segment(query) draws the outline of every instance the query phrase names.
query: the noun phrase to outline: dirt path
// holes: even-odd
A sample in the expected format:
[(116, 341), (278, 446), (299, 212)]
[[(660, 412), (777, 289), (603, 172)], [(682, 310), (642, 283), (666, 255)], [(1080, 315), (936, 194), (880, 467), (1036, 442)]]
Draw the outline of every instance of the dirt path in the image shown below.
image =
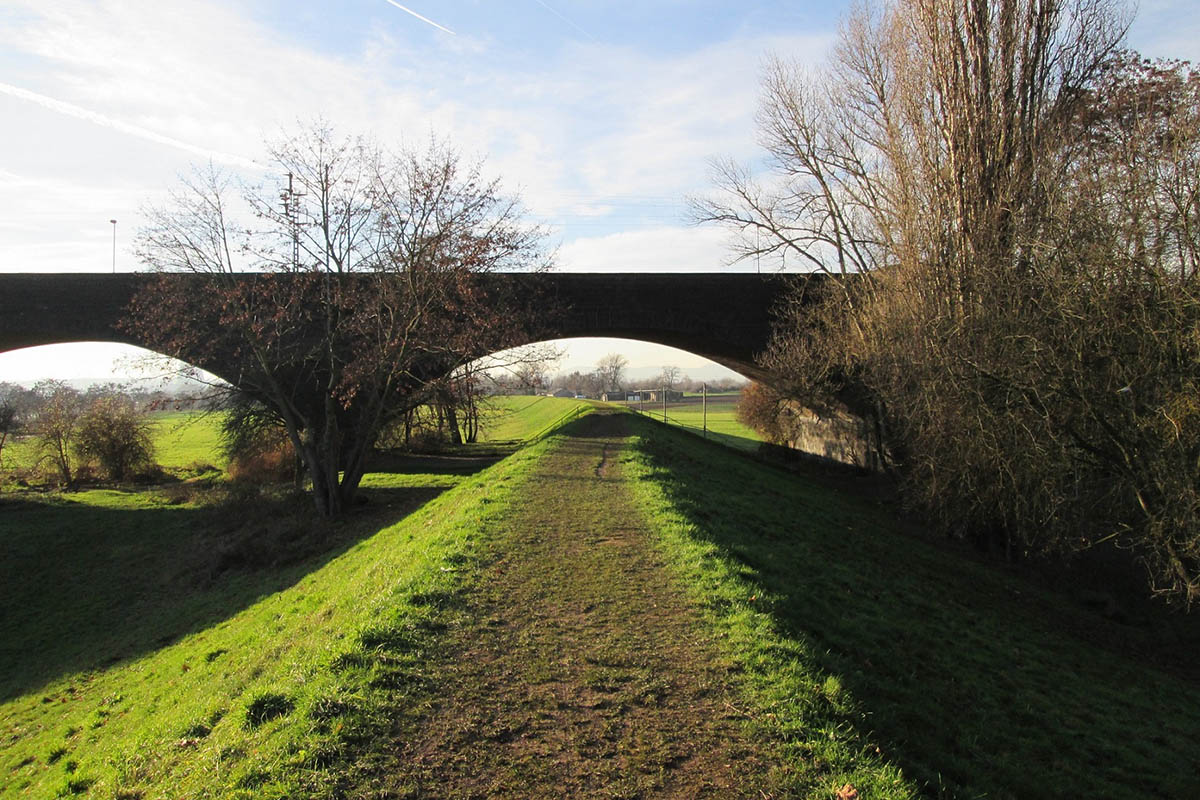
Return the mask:
[(644, 523), (633, 508), (619, 469), (625, 433), (620, 415), (593, 415), (572, 426), (572, 435), (545, 458), (528, 488), (528, 504), (515, 512), (495, 548), (496, 557), (467, 595), (467, 608), (428, 673), (438, 676), (436, 695), (397, 731), (399, 758), (374, 796), (422, 798), (760, 798), (765, 766), (743, 737), (728, 682), (728, 670), (702, 633), (697, 614), (675, 587), (647, 539)]

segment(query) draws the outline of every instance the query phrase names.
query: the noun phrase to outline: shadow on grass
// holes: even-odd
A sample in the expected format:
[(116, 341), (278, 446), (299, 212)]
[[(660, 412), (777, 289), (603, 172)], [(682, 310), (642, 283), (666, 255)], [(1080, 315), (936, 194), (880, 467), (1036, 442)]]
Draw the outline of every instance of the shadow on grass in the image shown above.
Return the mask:
[(353, 546), (437, 496), (442, 488), (364, 489), (366, 504), (334, 524), (314, 521), (306, 499), (249, 501), (199, 508), (149, 504), (147, 495), (104, 492), (58, 497), (0, 497), (0, 702), (35, 691), (61, 677), (103, 669), (139, 657), (227, 619), (267, 595), (285, 589)]
[[(668, 406), (668, 425), (686, 431), (702, 439), (721, 444), (729, 448), (743, 452), (755, 452), (763, 442), (759, 439), (718, 430), (724, 423), (715, 419), (710, 421), (707, 431), (698, 414), (693, 413), (687, 417), (678, 416), (672, 417), (670, 412), (672, 407)], [(640, 411), (633, 407), (633, 412), (646, 419), (662, 424), (663, 420), (660, 412)]]
[[(747, 437), (710, 430), (706, 434), (700, 426), (685, 424), (678, 424), (681, 428), (700, 438), (706, 438), (710, 441), (741, 452), (756, 452), (762, 443), (758, 440)], [(672, 425), (678, 425), (673, 421)]]
[(516, 444), (510, 447), (475, 445), (458, 446), (449, 452), (441, 453), (417, 454), (397, 450), (376, 454), (372, 461), (372, 469), (380, 472), (397, 473), (434, 473), (466, 476), (475, 474), (493, 465), (516, 449)]
[(715, 544), (751, 585), (782, 635), (801, 644), (809, 670), (835, 677), (852, 697), (857, 711), (850, 723), (862, 743), (879, 742), (884, 756), (938, 797), (1033, 798), (1037, 797), (1200, 798), (1200, 740), (1196, 738), (1200, 690), (1194, 681), (1161, 672), (1128, 653), (1155, 631), (1131, 629), (1077, 608), (1070, 597), (1057, 595), (947, 548), (900, 534), (893, 518), (864, 502), (661, 428), (636, 422), (640, 448), (673, 505), (695, 528), (695, 537)]

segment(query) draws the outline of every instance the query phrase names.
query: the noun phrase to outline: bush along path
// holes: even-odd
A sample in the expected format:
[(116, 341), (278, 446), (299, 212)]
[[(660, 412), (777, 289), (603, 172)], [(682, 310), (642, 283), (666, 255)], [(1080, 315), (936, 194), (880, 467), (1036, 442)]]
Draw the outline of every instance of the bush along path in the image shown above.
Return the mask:
[(668, 574), (621, 472), (621, 455), (626, 443), (627, 416), (592, 414), (567, 427), (522, 486), (519, 497), (495, 528), (478, 571), (444, 606), (444, 643), (425, 673), (439, 676), (426, 694), (410, 694), (405, 708), (397, 711), (392, 762), (378, 767), (359, 790), (372, 796), (484, 798), (771, 797), (769, 756), (760, 743), (747, 739), (744, 713), (730, 679), (734, 669), (706, 635), (699, 614)]

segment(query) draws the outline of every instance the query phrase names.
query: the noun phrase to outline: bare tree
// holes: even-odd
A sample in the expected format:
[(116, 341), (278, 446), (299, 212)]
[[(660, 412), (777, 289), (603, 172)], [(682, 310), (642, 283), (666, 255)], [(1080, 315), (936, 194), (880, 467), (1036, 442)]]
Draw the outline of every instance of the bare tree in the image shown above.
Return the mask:
[(797, 296), (781, 313), (781, 326), (765, 362), (777, 375), (776, 387), (803, 404), (847, 403), (872, 417), (900, 468), (908, 499), (957, 534), (995, 536), (1007, 550), (1073, 550), (1114, 539), (1136, 549), (1148, 565), (1154, 586), (1188, 602), (1200, 598), (1199, 486), (1200, 418), (1194, 399), (1200, 377), (1194, 331), (1200, 311), (1197, 283), (1200, 242), (1200, 76), (1179, 62), (1146, 62), (1117, 50), (1129, 18), (1120, 4), (1106, 0), (899, 0), (859, 8), (846, 21), (827, 67), (813, 71), (776, 58), (765, 72), (758, 128), (774, 169), (765, 179), (727, 162), (716, 165), (717, 195), (693, 202), (698, 219), (727, 224), (735, 234), (734, 258), (781, 256), (845, 278), (816, 298)]
[(596, 369), (601, 381), (601, 391), (621, 389), (623, 385), (624, 373), (629, 361), (624, 356), (618, 353), (608, 353), (597, 362)]
[[(163, 280), (135, 298), (130, 323), (155, 349), (188, 362), (220, 370), (277, 416), (306, 468), (320, 513), (338, 515), (352, 500), (381, 427), (402, 412), (422, 390), (471, 360), (514, 344), (526, 316), (512, 298), (492, 297), (476, 277), (489, 271), (538, 269), (546, 265), (540, 230), (523, 224), (517, 202), (503, 195), (497, 182), (484, 179), (479, 165), (464, 165), (449, 147), (434, 142), (423, 152), (390, 153), (364, 139), (342, 139), (321, 123), (268, 147), (281, 183), (269, 190), (243, 186), (211, 170), (184, 184), (166, 207), (150, 211), (151, 224), (139, 235), (139, 254), (156, 271), (194, 273), (195, 281)], [(235, 221), (230, 214), (239, 196), (255, 212), (256, 226)]]
[(530, 362), (518, 365), (513, 373), (522, 394), (534, 395), (543, 390), (547, 384), (547, 377), (545, 368), (540, 364)]
[(38, 403), (32, 425), (40, 458), (51, 462), (62, 484), (69, 487), (75, 485), (75, 460), (73, 456), (75, 436), (83, 410), (83, 404), (78, 392), (62, 381), (47, 380), (40, 382), (33, 387)]
[(664, 388), (669, 390), (674, 389), (680, 378), (681, 370), (676, 366), (668, 366), (663, 366), (660, 376), (660, 382)]
[(3, 449), (10, 435), (18, 429), (18, 419), (16, 406), (6, 399), (0, 399), (0, 468), (3, 468)]

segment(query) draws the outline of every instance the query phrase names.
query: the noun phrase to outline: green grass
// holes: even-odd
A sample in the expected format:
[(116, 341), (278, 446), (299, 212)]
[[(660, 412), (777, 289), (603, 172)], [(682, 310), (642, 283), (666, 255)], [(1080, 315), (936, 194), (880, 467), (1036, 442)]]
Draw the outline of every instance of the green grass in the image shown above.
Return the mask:
[[(209, 465), (222, 469), (226, 466), (226, 460), (220, 451), (221, 419), (219, 414), (190, 411), (170, 411), (151, 414), (152, 438), (155, 450), (155, 459), (167, 472), (185, 473), (198, 466)], [(23, 436), (10, 439), (3, 450), (3, 464), (5, 472), (31, 470), (37, 462), (37, 448), (33, 437)]]
[[(88, 796), (109, 798), (332, 797), (378, 772), (396, 711), (440, 691), (428, 664), (442, 637), (443, 611), (510, 515), (559, 437), (545, 435), (553, 422), (587, 410), (589, 405), (546, 398), (507, 398), (501, 405), (511, 438), (543, 438), (487, 470), (444, 469), (453, 459), (414, 459), (363, 481), (368, 504), (347, 520), (314, 530), (286, 497), (251, 497), (212, 506), (203, 486), (136, 492), (96, 490), (65, 495), (13, 494), (0, 499), (0, 797)], [(639, 509), (652, 526), (659, 551), (695, 604), (746, 700), (740, 708), (753, 734), (771, 743), (781, 796), (830, 798), (846, 782), (867, 798), (935, 796), (1000, 800), (1046, 797), (1191, 798), (1200, 796), (1199, 687), (1137, 655), (1171, 630), (1108, 621), (1068, 599), (951, 548), (904, 533), (889, 510), (769, 467), (676, 430), (631, 417), (635, 437), (619, 458)]]
[(588, 401), (540, 396), (495, 396), (487, 399), (480, 439), (487, 443), (524, 443), (534, 441), (547, 434), (566, 422), (590, 411), (595, 406)]
[(166, 469), (179, 469), (206, 463), (221, 468), (226, 467), (226, 459), (221, 453), (221, 417), (219, 413), (206, 413), (190, 411), (156, 413), (153, 417), (156, 459)]
[(943, 546), (902, 534), (889, 512), (643, 421), (626, 470), (635, 477), (641, 506), (661, 535), (661, 547), (707, 615), (730, 656), (745, 665), (744, 680), (756, 726), (777, 742), (799, 796), (829, 797), (843, 783), (853, 783), (866, 798), (906, 796), (913, 784), (929, 795), (966, 798), (1102, 797), (1107, 798), (1200, 797), (1200, 743), (1197, 739), (1200, 686), (1119, 651), (1152, 644), (1156, 629), (1133, 630), (1091, 614), (1070, 601)]
[(27, 436), (9, 436), (2, 453), (4, 471), (9, 472), (20, 470), (27, 470), (33, 467), (37, 459), (37, 452), (34, 440)]
[[(169, 472), (183, 476), (198, 467), (208, 465), (224, 470), (228, 461), (221, 452), (221, 414), (190, 411), (158, 412), (152, 415), (153, 435), (156, 461)], [(591, 403), (572, 399), (531, 396), (505, 396), (487, 398), (480, 438), (482, 444), (515, 446), (536, 440), (559, 425), (576, 417), (593, 407)], [(31, 469), (36, 461), (36, 446), (30, 437), (10, 439), (3, 452), (5, 472)]]
[[(682, 427), (703, 436), (707, 426), (707, 438), (735, 449), (747, 452), (754, 452), (763, 440), (760, 435), (737, 419), (736, 405), (741, 393), (728, 393), (717, 395), (709, 395), (706, 413), (699, 396), (689, 395), (684, 403), (667, 403), (666, 416), (668, 424)], [(662, 405), (649, 403), (642, 404), (630, 403), (629, 408), (661, 421), (663, 417)]]
[[(366, 510), (322, 532), (325, 549), (299, 548), (300, 560), (279, 565), (255, 546), (260, 533), (285, 549), (310, 530), (289, 526), (284, 505), (260, 507), (265, 499), (222, 511), (150, 493), (83, 492), (67, 497), (6, 499), (0, 517), (0, 636), (4, 693), (0, 716), (0, 797), (49, 797), (87, 792), (96, 797), (154, 798), (331, 796), (351, 778), (349, 767), (388, 724), (388, 710), (424, 680), (422, 652), (433, 635), (431, 599), (451, 590), (481, 528), (503, 503), (510, 480), (536, 460), (536, 448), (473, 476), (380, 476), (368, 481)], [(423, 507), (397, 524), (382, 525), (426, 501)]]

